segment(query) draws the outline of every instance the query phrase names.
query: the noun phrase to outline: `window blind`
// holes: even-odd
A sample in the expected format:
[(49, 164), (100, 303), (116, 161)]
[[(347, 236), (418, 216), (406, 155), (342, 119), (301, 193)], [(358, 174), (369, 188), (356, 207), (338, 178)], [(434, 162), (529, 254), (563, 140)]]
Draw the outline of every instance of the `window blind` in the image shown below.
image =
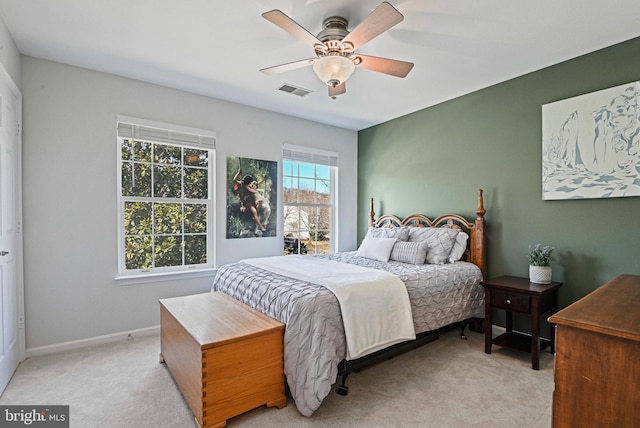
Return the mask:
[(117, 136), (121, 138), (128, 138), (184, 146), (198, 147), (208, 149), (215, 149), (216, 139), (213, 133), (205, 131), (201, 133), (196, 130), (193, 133), (169, 129), (172, 125), (166, 125), (166, 127), (158, 126), (150, 126), (146, 124), (132, 123), (132, 121), (123, 121), (119, 120), (117, 123)]
[(336, 167), (338, 166), (338, 153), (326, 151), (300, 146), (285, 145), (283, 147), (283, 158), (308, 163), (310, 163)]

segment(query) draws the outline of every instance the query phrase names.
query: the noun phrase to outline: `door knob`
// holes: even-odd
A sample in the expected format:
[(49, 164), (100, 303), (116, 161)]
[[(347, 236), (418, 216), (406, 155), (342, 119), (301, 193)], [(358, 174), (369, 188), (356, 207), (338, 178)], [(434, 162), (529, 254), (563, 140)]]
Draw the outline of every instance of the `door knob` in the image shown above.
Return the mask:
[(6, 251), (2, 250), (4, 251), (0, 251), (0, 256), (5, 256), (9, 254), (9, 253), (10, 252)]

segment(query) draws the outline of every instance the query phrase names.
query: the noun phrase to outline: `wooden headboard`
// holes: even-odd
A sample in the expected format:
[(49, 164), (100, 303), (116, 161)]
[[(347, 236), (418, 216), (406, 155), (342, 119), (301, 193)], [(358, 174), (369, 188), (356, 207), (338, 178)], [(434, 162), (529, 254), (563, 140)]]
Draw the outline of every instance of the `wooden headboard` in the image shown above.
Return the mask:
[(402, 219), (394, 215), (384, 215), (377, 219), (375, 217), (373, 198), (371, 198), (371, 202), (369, 226), (374, 227), (387, 227), (391, 228), (404, 226), (419, 227), (438, 227), (453, 228), (466, 232), (469, 236), (467, 247), (463, 259), (478, 266), (480, 269), (484, 278), (486, 278), (486, 252), (485, 221), (484, 216), (486, 212), (483, 205), (483, 190), (479, 188), (478, 205), (476, 211), (477, 217), (473, 222), (458, 214), (448, 214), (442, 215), (433, 220), (421, 214), (415, 214)]

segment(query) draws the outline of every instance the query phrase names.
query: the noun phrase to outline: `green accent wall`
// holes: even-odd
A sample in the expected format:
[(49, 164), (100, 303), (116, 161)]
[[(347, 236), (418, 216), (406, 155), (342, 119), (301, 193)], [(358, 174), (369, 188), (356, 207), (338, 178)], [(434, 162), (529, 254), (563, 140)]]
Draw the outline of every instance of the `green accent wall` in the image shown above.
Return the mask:
[[(528, 276), (528, 245), (538, 243), (557, 247), (552, 260), (553, 280), (565, 282), (559, 293), (561, 308), (573, 302), (620, 274), (640, 274), (640, 197), (549, 201), (542, 201), (542, 139), (541, 106), (548, 103), (635, 81), (640, 80), (640, 38), (636, 38), (475, 92), (361, 131), (358, 135), (358, 237), (360, 241), (366, 232), (370, 200), (373, 196), (376, 215), (389, 214), (406, 215), (420, 213), (433, 217), (454, 211), (474, 219), (479, 188), (484, 189), (488, 243), (488, 276), (504, 275)], [(429, 91), (429, 81), (416, 90)]]

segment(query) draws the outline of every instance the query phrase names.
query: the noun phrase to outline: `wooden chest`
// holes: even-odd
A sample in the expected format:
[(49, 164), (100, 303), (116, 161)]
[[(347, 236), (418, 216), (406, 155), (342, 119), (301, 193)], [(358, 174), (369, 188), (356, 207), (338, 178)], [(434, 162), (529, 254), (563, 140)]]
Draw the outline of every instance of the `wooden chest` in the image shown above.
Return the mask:
[(262, 405), (281, 407), (285, 406), (283, 343), (284, 325), (251, 308), (221, 292), (213, 292), (160, 300), (161, 324), (161, 359), (167, 366), (189, 405), (201, 427), (222, 427), (226, 425), (226, 420)]

